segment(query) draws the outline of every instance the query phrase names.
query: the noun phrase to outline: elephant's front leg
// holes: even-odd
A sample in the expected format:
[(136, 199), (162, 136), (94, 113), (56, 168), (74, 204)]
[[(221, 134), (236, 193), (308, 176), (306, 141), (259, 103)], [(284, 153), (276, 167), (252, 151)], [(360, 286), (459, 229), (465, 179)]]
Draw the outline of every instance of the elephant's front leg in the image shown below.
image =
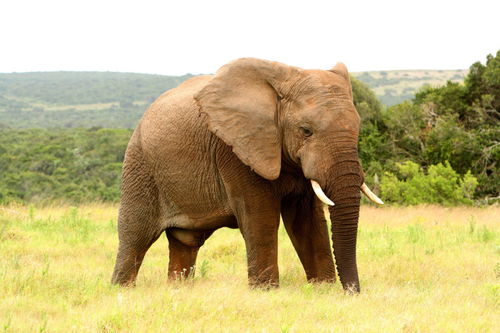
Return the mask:
[(316, 197), (309, 195), (308, 197), (288, 199), (283, 200), (281, 209), (283, 221), (287, 232), (305, 270), (308, 281), (315, 282), (335, 282), (335, 271), (327, 227), (322, 204)]
[(279, 275), (277, 259), (277, 242), (279, 222), (279, 207), (263, 208), (250, 214), (246, 214), (239, 218), (240, 229), (245, 241), (247, 254), (248, 272), (248, 277), (250, 286), (255, 287), (265, 287), (263, 288), (276, 287), (279, 285)]

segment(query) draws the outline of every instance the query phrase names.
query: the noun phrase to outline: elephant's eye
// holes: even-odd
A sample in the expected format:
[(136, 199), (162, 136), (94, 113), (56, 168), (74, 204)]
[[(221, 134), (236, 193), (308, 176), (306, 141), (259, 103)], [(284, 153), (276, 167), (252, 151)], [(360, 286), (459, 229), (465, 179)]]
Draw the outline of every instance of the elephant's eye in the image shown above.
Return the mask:
[(313, 133), (311, 129), (307, 127), (302, 127), (300, 128), (304, 136), (308, 137), (312, 135)]

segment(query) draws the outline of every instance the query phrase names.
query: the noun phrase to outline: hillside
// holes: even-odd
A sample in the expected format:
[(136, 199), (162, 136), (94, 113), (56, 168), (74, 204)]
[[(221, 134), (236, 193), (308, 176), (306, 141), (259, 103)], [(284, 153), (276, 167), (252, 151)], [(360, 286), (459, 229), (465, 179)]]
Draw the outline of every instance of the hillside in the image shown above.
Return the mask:
[[(32, 72), (30, 73), (0, 73), (0, 127), (5, 126), (17, 128), (78, 127), (100, 127), (133, 128), (144, 111), (151, 102), (164, 91), (172, 88), (193, 75), (187, 74), (179, 77), (143, 74), (104, 72)], [(418, 88), (426, 84), (434, 85), (443, 84), (448, 80), (461, 81), (467, 70), (447, 71), (432, 71), (388, 71), (352, 73), (354, 77), (369, 85), (384, 104), (391, 105), (413, 97)]]
[(382, 103), (389, 106), (400, 103), (413, 98), (418, 90), (425, 85), (436, 86), (445, 84), (447, 81), (462, 82), (464, 78), (467, 74), (468, 70), (400, 70), (396, 71), (378, 71), (360, 72), (352, 73), (353, 76), (365, 83), (371, 88)]
[(192, 75), (188, 74), (176, 77), (144, 74), (104, 72), (33, 72), (31, 73), (22, 73), (0, 74), (0, 124), (10, 127), (22, 128), (45, 127), (96, 127), (133, 128), (148, 105), (163, 92), (176, 86)]

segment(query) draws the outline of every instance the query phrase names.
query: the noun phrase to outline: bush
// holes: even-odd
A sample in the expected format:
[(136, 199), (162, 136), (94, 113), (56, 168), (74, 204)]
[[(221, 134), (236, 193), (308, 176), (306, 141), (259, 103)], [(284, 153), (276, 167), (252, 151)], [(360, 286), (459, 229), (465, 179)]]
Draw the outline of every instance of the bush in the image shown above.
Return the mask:
[(408, 160), (407, 162), (396, 164), (398, 170), (397, 174), (386, 172), (382, 178), (381, 183), (381, 194), (385, 202), (407, 205), (430, 203), (449, 205), (464, 204), (472, 204), (472, 199), (478, 183), (477, 179), (469, 172), (462, 177), (452, 168), (448, 162), (431, 165), (426, 172), (417, 164)]
[(127, 143), (132, 132), (124, 129), (106, 129), (93, 128), (89, 129), (34, 129), (26, 130), (4, 129), (0, 130), (0, 204), (7, 204), (13, 202), (23, 202), (46, 203), (54, 201), (62, 201), (72, 203), (77, 203), (93, 201), (109, 201), (114, 202), (119, 199), (120, 191), (121, 167)]

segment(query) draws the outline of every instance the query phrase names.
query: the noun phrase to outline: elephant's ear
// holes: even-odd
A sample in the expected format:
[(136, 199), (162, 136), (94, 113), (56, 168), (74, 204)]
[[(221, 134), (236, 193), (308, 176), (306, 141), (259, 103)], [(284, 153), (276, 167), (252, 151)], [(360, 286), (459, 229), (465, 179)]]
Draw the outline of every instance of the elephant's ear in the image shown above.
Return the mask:
[(277, 125), (277, 111), (279, 100), (279, 82), (289, 74), (291, 67), (279, 63), (251, 58), (242, 58), (223, 66), (201, 91), (194, 96), (200, 107), (200, 112), (207, 115), (208, 126), (210, 130), (227, 144), (232, 147), (234, 152), (243, 163), (249, 166), (257, 173), (267, 179), (272, 180), (279, 177), (281, 165), (281, 149), (280, 136)]
[(348, 87), (348, 95), (351, 100), (353, 99), (352, 87), (349, 74), (347, 68), (343, 63), (339, 62), (330, 71), (334, 73), (339, 75), (347, 81)]

